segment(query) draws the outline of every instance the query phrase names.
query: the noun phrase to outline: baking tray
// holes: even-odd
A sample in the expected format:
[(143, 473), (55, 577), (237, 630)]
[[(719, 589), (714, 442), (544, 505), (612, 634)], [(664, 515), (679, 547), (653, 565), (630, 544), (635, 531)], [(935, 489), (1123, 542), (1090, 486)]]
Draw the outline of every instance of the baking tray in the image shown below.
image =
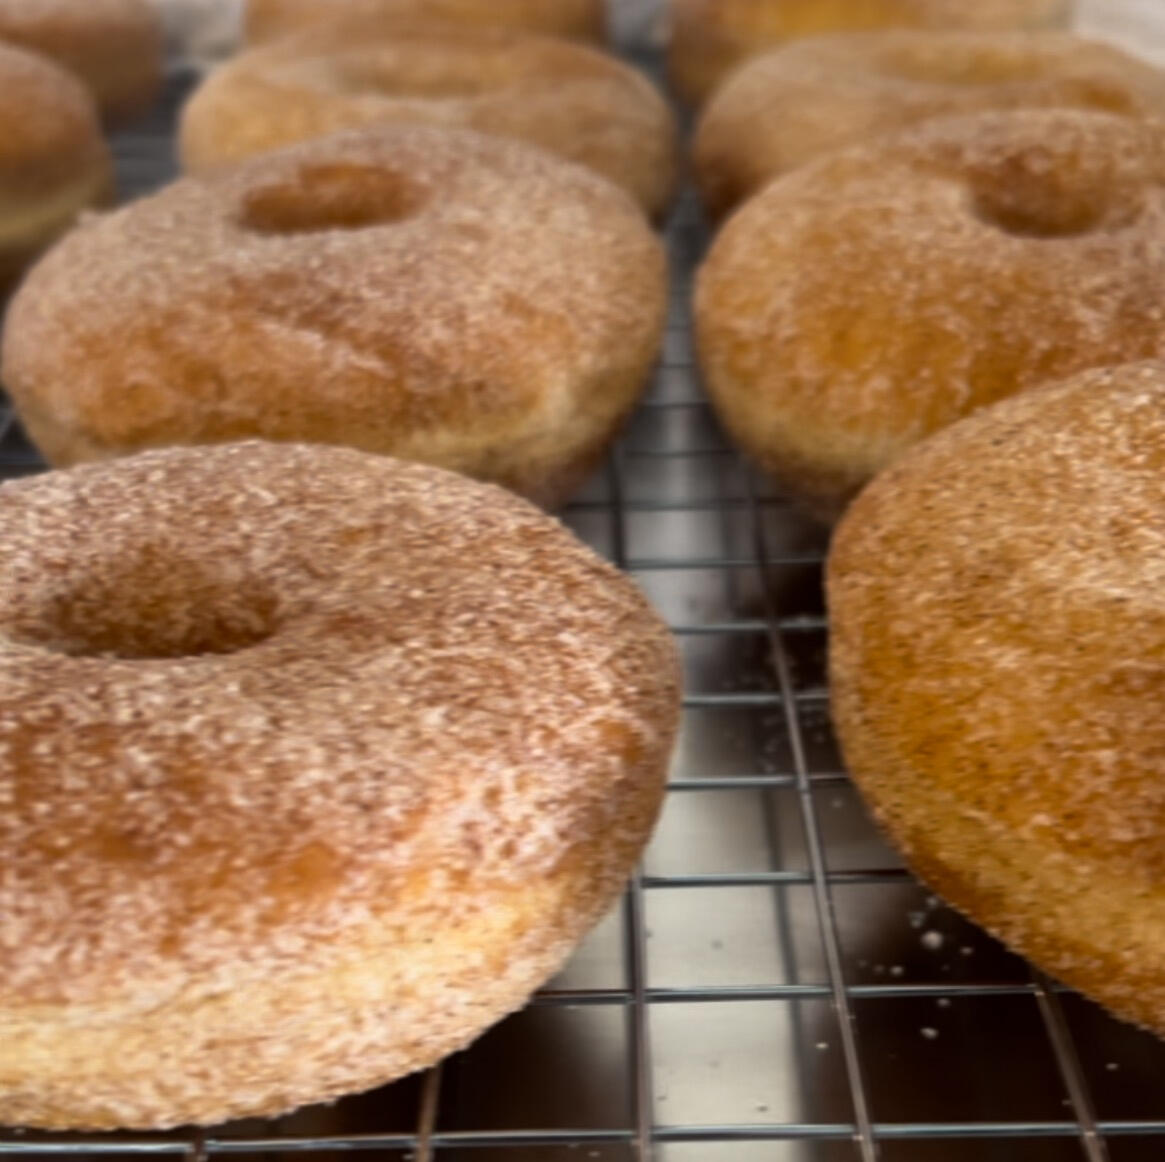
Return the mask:
[[(728, 446), (700, 392), (693, 362), (688, 305), (692, 272), (708, 242), (694, 199), (688, 193), (668, 226), (674, 286), (665, 349), (651, 390), (603, 472), (564, 514), (565, 522), (593, 547), (631, 573), (670, 622), (684, 657), (687, 682), (684, 722), (661, 826), (626, 897), (532, 1005), (435, 1070), (381, 1090), (274, 1121), (236, 1123), (204, 1132), (70, 1136), (0, 1131), (0, 1155), (27, 1157), (346, 1158), (356, 1153), (388, 1162), (1102, 1162), (1165, 1161), (1165, 1044), (1107, 1018), (1096, 1006), (1057, 987), (941, 903), (909, 876), (871, 822), (846, 775), (830, 730), (825, 667), (827, 627), (820, 582), (826, 537), (752, 473)], [(123, 193), (139, 194), (170, 178), (174, 112), (191, 81), (177, 77), (156, 116), (116, 142)], [(0, 410), (0, 477), (39, 472), (41, 464), (6, 409)]]

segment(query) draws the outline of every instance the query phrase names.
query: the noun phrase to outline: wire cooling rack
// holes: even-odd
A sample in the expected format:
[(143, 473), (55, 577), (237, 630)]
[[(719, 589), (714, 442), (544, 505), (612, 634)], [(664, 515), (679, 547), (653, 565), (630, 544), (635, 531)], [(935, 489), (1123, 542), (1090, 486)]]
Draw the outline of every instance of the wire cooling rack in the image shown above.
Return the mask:
[[(829, 726), (821, 574), (826, 538), (749, 472), (726, 443), (701, 396), (694, 371), (688, 309), (691, 275), (707, 237), (689, 196), (667, 230), (675, 275), (666, 349), (651, 391), (603, 473), (563, 516), (581, 537), (632, 574), (668, 619), (683, 653), (687, 679), (684, 724), (661, 828), (623, 902), (531, 1005), (438, 1069), (382, 1090), (282, 1119), (160, 1135), (58, 1136), (0, 1130), (0, 1156), (133, 1158), (144, 1156), (342, 1159), (357, 1153), (387, 1162), (1142, 1162), (1165, 1161), (1165, 1045), (1110, 1019), (1088, 1002), (1058, 988), (942, 904), (909, 876), (870, 822), (843, 769)], [(117, 145), (124, 192), (140, 193), (169, 178), (173, 112), (184, 85), (177, 84), (165, 109)], [(0, 412), (0, 477), (39, 471), (38, 459), (5, 409)]]

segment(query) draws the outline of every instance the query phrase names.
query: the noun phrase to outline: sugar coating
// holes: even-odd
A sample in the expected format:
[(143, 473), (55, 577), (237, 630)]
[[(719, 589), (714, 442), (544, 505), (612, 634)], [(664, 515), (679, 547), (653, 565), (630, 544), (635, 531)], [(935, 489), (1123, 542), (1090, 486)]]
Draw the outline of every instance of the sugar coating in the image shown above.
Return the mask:
[(568, 41), (497, 28), (459, 29), (404, 23), (358, 37), (345, 25), (311, 31), (241, 55), (212, 74), (183, 109), (179, 148), (186, 170), (197, 172), (300, 141), (346, 129), (379, 124), (416, 123), (470, 129), (523, 140), (595, 170), (627, 190), (655, 217), (664, 214), (676, 182), (677, 144), (675, 122), (663, 98), (643, 75), (608, 55)]
[(53, 193), (53, 185), (89, 174), (96, 160), (104, 159), (99, 126), (91, 98), (75, 78), (38, 55), (0, 43), (0, 96), (3, 102), (4, 130), (0, 137), (0, 205), (12, 198), (28, 198), (38, 193)]
[(744, 60), (791, 39), (843, 32), (868, 31), (890, 28), (957, 30), (967, 32), (989, 32), (1066, 26), (1072, 11), (1072, 0), (979, 0), (974, 4), (959, 0), (790, 0), (671, 0), (673, 28), (669, 63), (674, 83), (685, 98), (696, 104), (705, 99)]
[(701, 362), (713, 401), (733, 435), (759, 462), (823, 515), (834, 515), (874, 475), (920, 440), (986, 404), (1077, 371), (1165, 354), (1165, 139), (1160, 124), (1077, 110), (999, 112), (939, 120), (817, 161), (774, 182), (728, 220), (698, 277), (696, 316)]
[(0, 43), (0, 288), (8, 288), (9, 282), (87, 206), (108, 193), (112, 179), (112, 164), (92, 99), (75, 77), (38, 55)]
[(1110, 45), (1059, 32), (955, 32), (900, 29), (874, 33), (852, 33), (793, 41), (742, 66), (716, 93), (701, 118), (693, 149), (695, 168), (705, 203), (718, 217), (777, 176), (823, 154), (938, 117), (1027, 108), (1080, 108), (1131, 116), (1159, 116), (1165, 112), (1165, 72)]
[(161, 81), (163, 48), (161, 21), (149, 0), (25, 0), (0, 0), (0, 40), (47, 56), (79, 77), (89, 87), (103, 113), (113, 119), (141, 111), (155, 96)]
[(267, 40), (325, 22), (367, 22), (371, 29), (386, 21), (404, 18), (434, 20), (444, 24), (474, 28), (506, 27), (580, 39), (603, 41), (606, 20), (604, 0), (490, 0), (489, 4), (476, 0), (328, 0), (326, 12), (316, 0), (249, 0), (246, 13), (246, 34), (251, 41)]
[(460, 130), (397, 126), (344, 134), (258, 158), (214, 179), (187, 179), (71, 234), (32, 272), (13, 302), (4, 334), (3, 377), (35, 441), (55, 464), (64, 465), (166, 444), (218, 442), (251, 437), (348, 445), (428, 462), (499, 482), (549, 503), (560, 499), (595, 462), (645, 386), (663, 328), (667, 279), (662, 248), (632, 200), (600, 177), (520, 143)]
[(1165, 364), (1151, 363), (1097, 371), (1005, 401), (940, 433), (887, 470), (857, 500), (836, 533), (829, 568), (833, 712), (848, 765), (874, 809), (910, 862), (948, 900), (1069, 985), (1088, 993), (1125, 1018), (1165, 1033), (1165, 545)]
[(371, 922), (391, 923), (394, 908), (413, 908), (417, 876), (427, 877), (430, 913), (455, 916), (484, 885), (549, 884), (582, 851), (606, 902), (630, 867), (657, 809), (677, 716), (677, 663), (670, 637), (633, 585), (530, 505), (500, 490), (434, 470), (346, 450), (256, 444), (174, 450), (4, 485), (0, 492), (0, 1009), (41, 1004), (148, 1006), (196, 985), (204, 991), (306, 969)]

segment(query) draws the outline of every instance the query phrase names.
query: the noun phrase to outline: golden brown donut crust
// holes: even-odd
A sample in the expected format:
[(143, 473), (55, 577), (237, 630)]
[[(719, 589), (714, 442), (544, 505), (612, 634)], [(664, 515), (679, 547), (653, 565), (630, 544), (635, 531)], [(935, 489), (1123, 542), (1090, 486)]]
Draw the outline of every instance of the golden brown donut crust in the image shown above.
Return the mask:
[(724, 423), (743, 448), (790, 491), (823, 516), (832, 518), (875, 474), (920, 440), (989, 402), (1086, 369), (1165, 355), (1161, 308), (1165, 287), (1165, 129), (1162, 124), (1070, 109), (989, 114), (933, 122), (862, 147), (825, 157), (774, 182), (728, 219), (699, 275), (696, 308), (699, 353), (706, 385)]
[(579, 44), (498, 28), (458, 29), (404, 24), (370, 37), (353, 37), (347, 29), (321, 29), (243, 54), (213, 73), (191, 97), (182, 116), (180, 148), (184, 168), (193, 173), (339, 130), (382, 124), (416, 123), (462, 127), (523, 140), (593, 169), (631, 192), (652, 216), (661, 217), (670, 203), (676, 181), (677, 145), (674, 119), (663, 97), (643, 75), (609, 56)]
[(534, 507), (499, 489), (426, 467), (336, 448), (255, 443), (157, 452), (0, 487), (0, 796), (0, 865), (6, 912), (0, 932), (0, 1122), (56, 1127), (166, 1126), (284, 1110), (380, 1083), (434, 1062), (525, 1001), (615, 900), (655, 821), (678, 719), (678, 663), (671, 636), (634, 585)]
[(251, 43), (263, 42), (316, 25), (340, 21), (367, 21), (370, 26), (404, 17), (442, 20), (454, 25), (473, 27), (504, 27), (566, 38), (602, 42), (606, 37), (605, 0), (430, 0), (328, 0), (322, 4), (317, 0), (247, 0), (244, 25), (246, 39)]
[(706, 208), (717, 218), (778, 176), (823, 154), (937, 117), (1027, 108), (1081, 108), (1134, 116), (1165, 116), (1165, 72), (1112, 46), (1063, 33), (957, 33), (902, 30), (802, 39), (745, 64), (721, 87), (703, 112), (693, 146), (694, 167)]
[(689, 104), (698, 105), (711, 96), (724, 79), (746, 59), (795, 38), (895, 28), (942, 29), (978, 32), (1039, 29), (1065, 26), (1069, 21), (1075, 0), (670, 0), (672, 24), (668, 71), (674, 88)]
[(0, 40), (38, 51), (72, 71), (88, 85), (106, 119), (121, 120), (146, 111), (156, 98), (162, 81), (163, 37), (160, 18), (147, 0), (0, 0)]
[(112, 163), (91, 96), (74, 77), (41, 56), (0, 43), (0, 290), (9, 284), (39, 252), (72, 223), (85, 207), (104, 199), (112, 190)]
[(648, 379), (667, 310), (663, 250), (635, 203), (606, 180), (523, 144), (465, 131), (399, 126), (341, 135), (263, 156), (214, 179), (189, 179), (70, 235), (32, 271), (10, 309), (3, 342), (3, 377), (32, 437), (54, 465), (65, 465), (173, 443), (212, 443), (252, 437), (339, 444), (430, 462), (503, 484), (550, 506), (559, 503), (591, 473)]
[(849, 767), (875, 812), (914, 868), (951, 902), (1051, 973), (1123, 1016), (1165, 1036), (1165, 485), (1165, 365), (1100, 370), (1002, 403), (936, 436), (885, 473), (856, 501), (836, 535), (829, 569), (834, 717)]

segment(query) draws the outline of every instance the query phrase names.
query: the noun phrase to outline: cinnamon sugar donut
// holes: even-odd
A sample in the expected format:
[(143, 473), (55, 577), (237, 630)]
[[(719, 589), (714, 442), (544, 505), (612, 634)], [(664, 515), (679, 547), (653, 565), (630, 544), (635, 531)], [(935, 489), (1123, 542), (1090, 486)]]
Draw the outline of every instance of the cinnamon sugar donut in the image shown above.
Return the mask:
[(833, 516), (875, 474), (921, 439), (989, 402), (1085, 369), (1165, 355), (1165, 128), (1163, 124), (1071, 109), (989, 114), (929, 122), (899, 135), (823, 158), (772, 183), (728, 219), (699, 276), (696, 313), (700, 356), (708, 389), (728, 430), (756, 460), (822, 516)]
[(749, 57), (761, 53), (792, 39), (837, 33), (899, 28), (984, 32), (1062, 27), (1069, 22), (1074, 0), (670, 0), (672, 19), (669, 71), (674, 88), (692, 105), (701, 104), (734, 69)]
[(670, 201), (676, 178), (676, 128), (666, 102), (645, 77), (610, 56), (566, 41), (495, 28), (466, 29), (402, 25), (372, 37), (355, 38), (345, 28), (321, 29), (243, 54), (212, 74), (192, 97), (181, 117), (181, 154), (184, 167), (196, 172), (296, 142), (352, 127), (410, 122), (463, 127), (524, 140), (594, 169), (630, 191), (652, 215), (661, 216)]
[(532, 506), (498, 489), (431, 468), (339, 448), (257, 444), (167, 450), (0, 487), (0, 862), (6, 916), (0, 931), (0, 1122), (58, 1128), (160, 1127), (279, 1112), (382, 1083), (435, 1062), (523, 1003), (611, 905), (640, 853), (658, 811), (678, 715), (678, 662), (668, 631), (632, 584)]
[(340, 21), (364, 21), (369, 28), (401, 17), (435, 19), (455, 25), (474, 27), (505, 27), (573, 39), (600, 41), (606, 39), (605, 0), (434, 0), (324, 0), (247, 0), (245, 19), (245, 37), (253, 44), (314, 26)]
[(1119, 1015), (1165, 1035), (1165, 501), (1165, 365), (1100, 370), (999, 404), (939, 434), (886, 471), (855, 503), (835, 536), (829, 572), (833, 713), (847, 762), (860, 788), (913, 867), (942, 895), (1065, 983), (1089, 994)]
[(106, 197), (112, 190), (112, 163), (91, 97), (75, 78), (41, 56), (0, 44), (0, 290), (6, 288), (34, 256), (74, 222), (83, 209)]
[(80, 77), (90, 88), (104, 116), (117, 121), (144, 111), (155, 100), (162, 80), (163, 36), (160, 19), (147, 0), (0, 0), (0, 39), (45, 54)]
[(436, 464), (500, 483), (548, 504), (560, 503), (589, 474), (644, 387), (659, 345), (666, 306), (665, 264), (660, 244), (633, 201), (602, 178), (523, 144), (461, 130), (398, 126), (335, 136), (259, 157), (215, 178), (184, 180), (70, 235), (32, 271), (11, 307), (3, 341), (3, 378), (33, 439), (53, 464), (66, 465), (172, 443), (214, 443), (250, 437), (341, 444)]
[(779, 175), (825, 153), (932, 118), (998, 110), (1046, 107), (1075, 107), (1139, 116), (1165, 116), (1165, 72), (1114, 47), (1063, 33), (968, 33), (894, 31), (805, 39), (744, 64), (720, 89), (705, 109), (695, 141), (694, 162), (705, 205), (717, 217)]

